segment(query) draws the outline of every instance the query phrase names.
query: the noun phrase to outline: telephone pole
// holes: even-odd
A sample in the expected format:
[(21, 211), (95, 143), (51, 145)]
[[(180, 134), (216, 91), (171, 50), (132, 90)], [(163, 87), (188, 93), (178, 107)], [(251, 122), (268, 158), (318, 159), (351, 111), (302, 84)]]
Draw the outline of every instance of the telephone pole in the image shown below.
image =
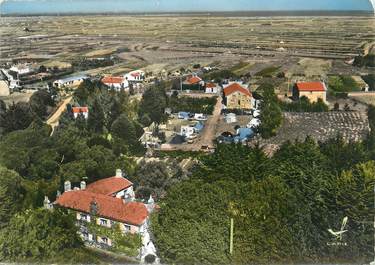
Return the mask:
[(234, 220), (232, 217), (230, 220), (230, 248), (229, 250), (231, 256), (233, 253), (233, 242), (234, 226)]
[[(370, 265), (375, 265), (375, 213), (374, 216), (374, 221), (373, 225), (374, 231), (374, 261), (371, 262)], [(375, 208), (375, 184), (374, 186), (374, 210)]]

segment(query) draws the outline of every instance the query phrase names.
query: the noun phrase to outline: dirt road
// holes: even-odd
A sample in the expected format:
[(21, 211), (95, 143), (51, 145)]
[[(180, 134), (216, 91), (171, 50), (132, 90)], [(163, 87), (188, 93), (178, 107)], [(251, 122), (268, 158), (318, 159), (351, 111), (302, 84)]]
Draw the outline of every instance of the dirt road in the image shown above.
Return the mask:
[(219, 96), (212, 115), (208, 118), (205, 124), (204, 128), (202, 132), (195, 141), (191, 144), (163, 144), (160, 150), (167, 151), (177, 150), (188, 151), (204, 151), (201, 146), (206, 146), (209, 148), (214, 148), (214, 142), (216, 131), (219, 122), (221, 111), (222, 103), (222, 98)]
[(67, 104), (69, 104), (72, 99), (72, 96), (69, 96), (69, 97), (63, 100), (60, 105), (57, 109), (54, 114), (50, 116), (50, 118), (45, 122), (52, 127), (52, 130), (51, 135), (53, 134), (55, 127), (59, 125), (59, 121), (60, 117), (62, 114), (66, 109)]

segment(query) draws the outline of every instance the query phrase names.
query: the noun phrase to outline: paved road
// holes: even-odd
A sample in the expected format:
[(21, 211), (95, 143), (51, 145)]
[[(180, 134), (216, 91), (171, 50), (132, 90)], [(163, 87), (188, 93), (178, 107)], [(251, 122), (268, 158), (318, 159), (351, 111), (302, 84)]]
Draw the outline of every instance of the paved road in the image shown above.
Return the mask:
[(190, 144), (163, 144), (160, 150), (167, 151), (175, 150), (190, 151), (198, 151), (202, 150), (201, 146), (207, 146), (210, 148), (214, 148), (214, 144), (213, 140), (215, 139), (216, 129), (219, 122), (220, 118), (222, 103), (222, 98), (219, 96), (212, 115), (209, 117), (205, 123), (204, 129), (197, 139), (194, 140), (194, 143)]
[(50, 116), (46, 123), (52, 127), (52, 130), (51, 135), (53, 134), (55, 127), (57, 127), (59, 125), (59, 121), (60, 117), (62, 114), (66, 109), (67, 104), (69, 104), (72, 99), (72, 96), (69, 96), (69, 97), (63, 100), (60, 105), (57, 109), (52, 116)]

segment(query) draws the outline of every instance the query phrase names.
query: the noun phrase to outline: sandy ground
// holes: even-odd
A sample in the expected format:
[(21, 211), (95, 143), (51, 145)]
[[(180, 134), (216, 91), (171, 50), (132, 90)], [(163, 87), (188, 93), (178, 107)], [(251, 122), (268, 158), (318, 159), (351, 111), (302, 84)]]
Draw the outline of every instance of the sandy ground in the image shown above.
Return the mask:
[(2, 100), (8, 105), (15, 103), (22, 102), (28, 102), (30, 98), (34, 92), (23, 93), (19, 92), (15, 92), (8, 96), (4, 96), (0, 97), (0, 100)]
[(55, 127), (57, 127), (59, 125), (59, 121), (60, 117), (66, 109), (67, 104), (69, 104), (72, 99), (72, 96), (69, 96), (69, 97), (63, 100), (60, 104), (56, 111), (50, 116), (46, 122), (46, 123), (52, 127), (52, 130), (51, 135), (53, 134)]

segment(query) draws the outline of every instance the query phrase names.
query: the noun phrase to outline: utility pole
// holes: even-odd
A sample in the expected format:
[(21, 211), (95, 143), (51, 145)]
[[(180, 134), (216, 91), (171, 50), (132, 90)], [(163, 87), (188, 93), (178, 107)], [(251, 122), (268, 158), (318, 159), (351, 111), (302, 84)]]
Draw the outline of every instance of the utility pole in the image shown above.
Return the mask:
[(234, 220), (232, 217), (230, 220), (230, 249), (229, 251), (231, 256), (233, 253), (233, 242), (234, 226)]
[[(375, 213), (374, 215), (374, 262), (373, 260), (372, 265), (375, 265)], [(375, 208), (375, 184), (374, 186), (374, 210)]]

